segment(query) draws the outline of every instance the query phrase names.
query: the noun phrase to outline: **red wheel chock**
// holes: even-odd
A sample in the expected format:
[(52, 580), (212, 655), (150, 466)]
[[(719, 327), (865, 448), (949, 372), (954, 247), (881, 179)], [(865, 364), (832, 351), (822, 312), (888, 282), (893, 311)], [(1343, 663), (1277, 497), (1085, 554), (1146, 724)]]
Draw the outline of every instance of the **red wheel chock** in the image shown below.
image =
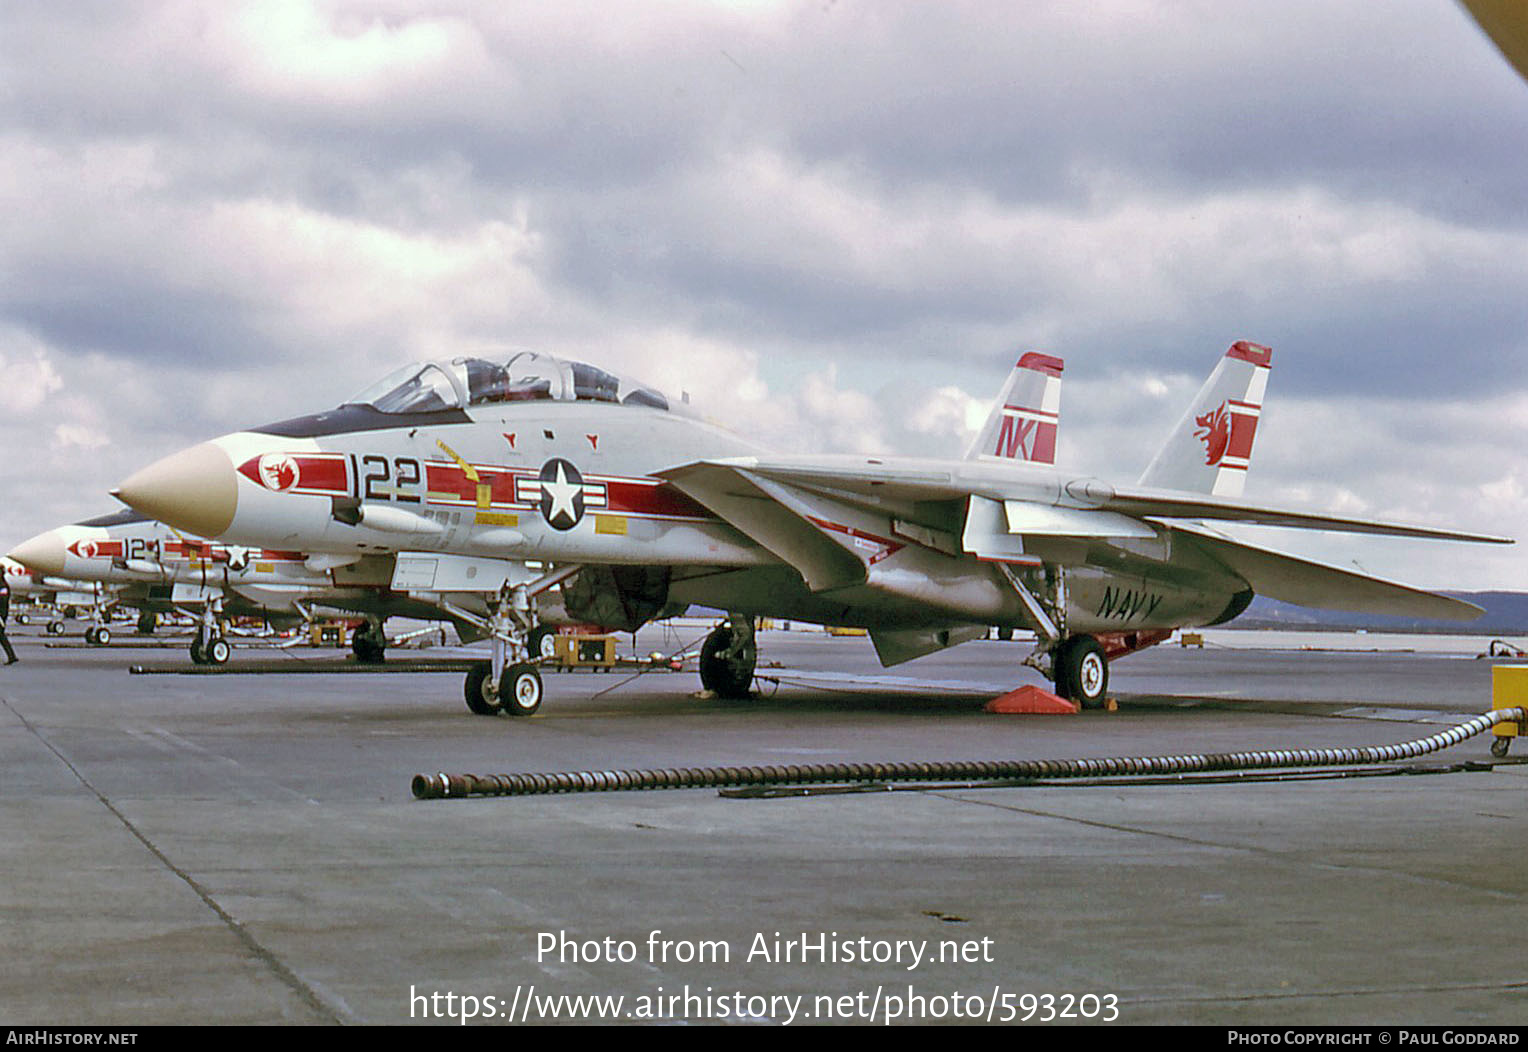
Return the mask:
[(985, 712), (1001, 714), (1075, 714), (1081, 710), (1078, 705), (1051, 692), (1033, 685), (1026, 685), (1008, 693), (998, 696), (986, 704)]

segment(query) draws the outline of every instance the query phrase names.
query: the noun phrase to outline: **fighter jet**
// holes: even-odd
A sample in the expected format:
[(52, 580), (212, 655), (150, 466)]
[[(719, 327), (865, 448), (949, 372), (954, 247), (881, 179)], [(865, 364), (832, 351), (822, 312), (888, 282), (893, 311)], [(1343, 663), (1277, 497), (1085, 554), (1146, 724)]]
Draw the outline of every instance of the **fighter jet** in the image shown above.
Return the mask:
[(1037, 643), (1025, 661), (1054, 681), (1058, 692), (1089, 707), (1104, 703), (1110, 660), (1187, 627), (1223, 623), (1244, 610), (1256, 592), (1311, 606), (1468, 621), (1480, 609), (1452, 598), (1233, 539), (1207, 523), (1220, 521), (1439, 539), (1503, 542), (1500, 538), (1265, 505), (1240, 499), (1271, 360), (1268, 348), (1239, 341), (1222, 358), (1195, 402), (1136, 484), (1119, 487), (1053, 466), (1062, 361), (1034, 353), (1021, 358), (985, 427), (962, 459), (772, 454), (651, 387), (586, 363), (525, 351), (500, 360), (462, 357), (406, 366), (332, 410), (231, 433), (172, 455), (130, 476), (115, 493), (130, 506), (182, 529), (231, 542), (347, 554), (401, 553), (393, 588), (428, 593), (425, 565), (448, 554), (539, 561), (549, 569), (532, 580), (505, 583), (482, 627), (494, 639), (493, 658), (469, 673), (465, 697), (473, 712), (529, 715), (541, 704), (541, 680), (526, 657), (532, 597), (559, 585), (573, 615), (631, 631), (671, 604), (694, 604), (729, 612), (699, 653), (702, 684), (722, 696), (746, 695), (755, 669), (754, 618), (761, 616), (866, 628), (884, 665), (897, 664), (986, 634), (990, 626), (1031, 631)]
[[(89, 586), (111, 588), (115, 602), (140, 610), (139, 631), (152, 631), (157, 613), (189, 613), (199, 621), (188, 651), (196, 664), (225, 664), (229, 659), (228, 618), (257, 617), (276, 625), (310, 622), (321, 612), (359, 613), (367, 618), (352, 637), (352, 648), (359, 661), (381, 662), (387, 642), (385, 620), (394, 615), (430, 620), (451, 619), (437, 604), (417, 601), (389, 589), (397, 565), (394, 554), (314, 556), (295, 551), (239, 547), (188, 535), (136, 512), (121, 511), (43, 532), (21, 543), (9, 555), (16, 564), (37, 573), (70, 577)], [(476, 559), (481, 581), (462, 581), (453, 602), (486, 614), (482, 596), (496, 592), (508, 576), (528, 574), (525, 568)], [(111, 638), (103, 609), (86, 632), (86, 641), (105, 646)], [(555, 631), (549, 622), (529, 642), (538, 653), (545, 653), (543, 641)], [(461, 622), (458, 631), (470, 640), (478, 635), (472, 623)], [(556, 623), (554, 613), (542, 620)]]
[(103, 611), (116, 601), (112, 590), (88, 581), (65, 579), (41, 572), (9, 557), (0, 557), (0, 567), (14, 599), (12, 615), (18, 624), (28, 624), (34, 611), (48, 608), (52, 611), (46, 627), (49, 634), (58, 635), (65, 631), (64, 618), (85, 613), (93, 619), (98, 619)]

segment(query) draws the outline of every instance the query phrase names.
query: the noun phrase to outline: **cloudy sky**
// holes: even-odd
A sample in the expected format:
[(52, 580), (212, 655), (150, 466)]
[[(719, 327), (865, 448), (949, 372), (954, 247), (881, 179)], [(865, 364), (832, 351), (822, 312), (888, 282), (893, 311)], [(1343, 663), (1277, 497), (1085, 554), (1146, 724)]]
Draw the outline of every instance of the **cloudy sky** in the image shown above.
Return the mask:
[[(901, 3), (890, 0), (618, 3), (99, 2), (0, 6), (0, 551), (42, 529), (116, 508), (106, 491), (145, 462), (226, 430), (331, 406), (411, 358), (525, 346), (588, 359), (689, 393), (702, 408), (782, 449), (958, 455), (1019, 350), (1039, 349), (1066, 359), (1060, 461), (1112, 480), (1133, 481), (1219, 355), (1238, 337), (1272, 345), (1275, 365), (1247, 497), (1528, 537), (1528, 88), (1450, 0)], [(1433, 586), (1528, 589), (1528, 551), (1280, 536), (1276, 542)]]

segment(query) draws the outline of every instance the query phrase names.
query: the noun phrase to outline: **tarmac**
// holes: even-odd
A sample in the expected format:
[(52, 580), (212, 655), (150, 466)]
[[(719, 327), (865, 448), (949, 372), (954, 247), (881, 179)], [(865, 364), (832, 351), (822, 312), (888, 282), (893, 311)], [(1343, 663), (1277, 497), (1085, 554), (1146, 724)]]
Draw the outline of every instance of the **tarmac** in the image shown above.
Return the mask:
[[(0, 670), (0, 946), (0, 1020), (9, 1025), (528, 1023), (797, 1024), (839, 1023), (1516, 1025), (1528, 1022), (1528, 967), (1516, 939), (1528, 899), (1528, 767), (1492, 759), (1486, 734), (1412, 764), (1419, 773), (1293, 780), (983, 787), (948, 783), (762, 799), (686, 790), (418, 801), (409, 792), (413, 774), (975, 759), (1047, 759), (1386, 744), (1414, 739), (1490, 707), (1490, 663), (1464, 654), (1277, 650), (1232, 644), (1201, 650), (1159, 647), (1113, 665), (1118, 711), (1062, 716), (994, 716), (982, 709), (995, 692), (1041, 679), (1019, 666), (1021, 643), (977, 642), (891, 670), (880, 669), (867, 640), (792, 633), (760, 634), (762, 696), (744, 702), (698, 698), (695, 673), (547, 673), (545, 705), (532, 719), (469, 715), (459, 672), (257, 675), (264, 662), (343, 667), (340, 651), (236, 652), (228, 675), (128, 675), (126, 667), (190, 668), (184, 652), (133, 647), (129, 628), (109, 648), (49, 647), (40, 627), (10, 628), (22, 662)], [(635, 652), (670, 651), (692, 640), (650, 629)]]

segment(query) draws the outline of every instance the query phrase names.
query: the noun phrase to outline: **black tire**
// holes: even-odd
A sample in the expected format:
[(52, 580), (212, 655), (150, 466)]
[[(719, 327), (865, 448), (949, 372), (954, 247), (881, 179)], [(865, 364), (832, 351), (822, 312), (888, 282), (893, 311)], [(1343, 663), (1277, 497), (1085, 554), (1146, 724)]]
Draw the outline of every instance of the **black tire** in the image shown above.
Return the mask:
[(1497, 758), (1503, 758), (1507, 756), (1511, 745), (1512, 737), (1498, 737), (1493, 740), (1491, 747), (1491, 754)]
[(999, 641), (1012, 641), (1014, 633), (1012, 628), (1004, 627), (999, 627), (996, 632), (996, 636)]
[(110, 643), (111, 635), (110, 629), (105, 626), (97, 626), (93, 628), (94, 637), (90, 641), (99, 646), (105, 646)]
[(501, 677), (498, 694), (501, 710), (511, 716), (522, 717), (533, 715), (540, 707), (544, 694), (541, 677), (536, 667), (529, 663), (517, 663), (506, 668)]
[(501, 708), (492, 679), (492, 666), (490, 662), (479, 662), (474, 664), (468, 672), (464, 686), (464, 693), (467, 706), (474, 714), (484, 716), (493, 716), (498, 714)]
[(531, 661), (545, 660), (549, 661), (556, 658), (557, 629), (549, 625), (539, 625), (529, 633), (527, 644)]
[(25, 614), (18, 614), (15, 618), (16, 624), (24, 626), (29, 625), (31, 620), (29, 615)]
[(732, 644), (732, 632), (729, 626), (723, 625), (714, 630), (706, 639), (700, 655), (699, 670), (703, 687), (722, 698), (741, 699), (749, 697), (756, 664), (756, 649), (751, 643), (740, 659), (729, 661), (721, 656)]
[(157, 626), (158, 620), (158, 615), (152, 611), (141, 611), (137, 620), (136, 629), (139, 634), (148, 635), (153, 634)]
[(231, 657), (231, 646), (225, 638), (219, 635), (214, 635), (204, 650), (205, 663), (215, 665), (226, 665)]
[(1106, 699), (1109, 675), (1108, 663), (1102, 647), (1093, 636), (1084, 635), (1069, 638), (1059, 645), (1055, 655), (1056, 693), (1077, 703), (1084, 709), (1103, 708)]
[(369, 664), (380, 664), (385, 662), (385, 637), (373, 631), (370, 622), (364, 622), (352, 636), (352, 652), (359, 662)]
[(201, 641), (200, 633), (194, 637), (188, 648), (191, 659), (195, 665), (200, 665), (205, 664), (206, 660)]
[(65, 623), (61, 620), (55, 620), (49, 622), (46, 627), (47, 634), (56, 636), (64, 634), (65, 629)]

